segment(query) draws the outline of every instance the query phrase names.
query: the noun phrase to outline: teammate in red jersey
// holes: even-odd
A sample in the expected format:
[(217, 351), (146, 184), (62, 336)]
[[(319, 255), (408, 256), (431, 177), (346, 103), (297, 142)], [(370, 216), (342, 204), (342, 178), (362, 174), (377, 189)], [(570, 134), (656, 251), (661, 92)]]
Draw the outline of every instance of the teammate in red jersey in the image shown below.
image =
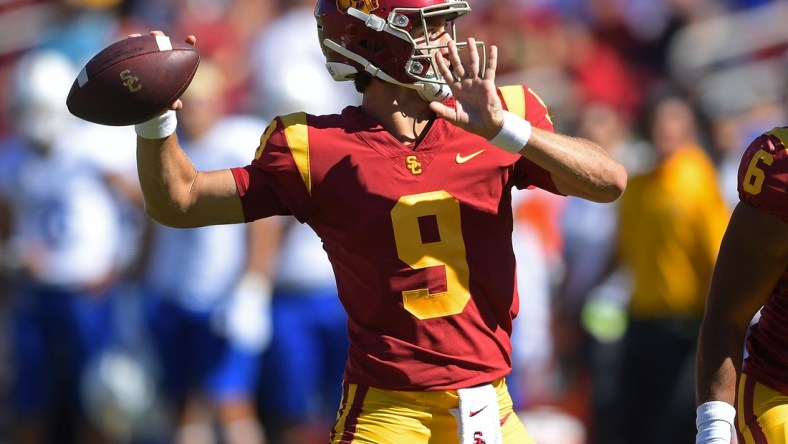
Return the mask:
[[(738, 172), (738, 189), (740, 201), (734, 211), (722, 243), (713, 277), (700, 336), (697, 363), (697, 397), (699, 405), (696, 420), (698, 431), (696, 443), (729, 443), (735, 426), (740, 444), (786, 443), (788, 424), (788, 299), (788, 127), (770, 130), (754, 140), (743, 155)], [(743, 344), (746, 334), (746, 357)], [(752, 322), (759, 310), (759, 318)]]
[(139, 173), (149, 215), (163, 224), (179, 227), (248, 222), (266, 216), (289, 214), (316, 230), (333, 265), (341, 300), (348, 313), (349, 353), (344, 379), (344, 394), (331, 443), (528, 443), (533, 442), (514, 413), (503, 378), (510, 372), (511, 324), (518, 311), (512, 238), (511, 188), (539, 187), (558, 194), (579, 196), (602, 203), (615, 200), (626, 186), (626, 171), (598, 146), (588, 141), (554, 133), (546, 108), (533, 92), (521, 85), (495, 88), (496, 48), (471, 39), (455, 43), (454, 20), (471, 11), (467, 1), (425, 0), (319, 0), (314, 13), (329, 71), (336, 80), (352, 80), (363, 95), (362, 106), (345, 108), (340, 114), (319, 116), (298, 113), (274, 118), (264, 135), (252, 163), (244, 167), (212, 172), (197, 172), (178, 145), (173, 112), (137, 126)]

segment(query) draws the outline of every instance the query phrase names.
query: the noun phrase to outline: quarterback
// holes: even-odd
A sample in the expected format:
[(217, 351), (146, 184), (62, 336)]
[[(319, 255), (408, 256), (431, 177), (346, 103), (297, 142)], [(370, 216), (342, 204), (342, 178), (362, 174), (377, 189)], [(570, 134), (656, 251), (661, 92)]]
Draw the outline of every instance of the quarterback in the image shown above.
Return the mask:
[(314, 15), (329, 74), (337, 81), (353, 81), (363, 96), (362, 105), (346, 107), (340, 114), (318, 116), (301, 113), (279, 116), (270, 123), (250, 164), (219, 171), (196, 171), (177, 143), (175, 112), (184, 105), (178, 101), (163, 115), (138, 126), (138, 169), (149, 215), (163, 224), (179, 227), (248, 222), (273, 215), (292, 215), (318, 233), (334, 269), (340, 299), (348, 314), (349, 349), (337, 421), (330, 435), (331, 443), (526, 443), (533, 442), (516, 416), (503, 378), (511, 371), (511, 324), (519, 309), (512, 244), (511, 188), (538, 187), (560, 195), (574, 195), (602, 203), (616, 200), (626, 187), (626, 171), (600, 147), (588, 141), (555, 133), (544, 103), (524, 85), (495, 87), (497, 48), (469, 38), (456, 41), (455, 21), (471, 11), (468, 2), (440, 0), (380, 0), (358, 1), (318, 0)]
[(732, 433), (737, 432), (739, 444), (780, 444), (788, 441), (788, 327), (788, 127), (772, 129), (754, 140), (743, 154), (738, 173), (738, 189), (740, 201), (734, 211), (723, 239), (714, 273), (700, 335), (697, 362), (697, 443), (730, 443)]

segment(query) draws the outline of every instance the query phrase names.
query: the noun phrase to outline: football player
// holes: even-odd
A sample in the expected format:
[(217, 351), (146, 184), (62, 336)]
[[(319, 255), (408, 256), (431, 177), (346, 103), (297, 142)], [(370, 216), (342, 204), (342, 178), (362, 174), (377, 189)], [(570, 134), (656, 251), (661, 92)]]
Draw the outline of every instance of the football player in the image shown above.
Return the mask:
[(743, 155), (738, 172), (738, 191), (740, 200), (733, 213), (721, 246), (711, 285), (700, 336), (697, 363), (697, 443), (729, 443), (735, 429), (739, 443), (786, 443), (788, 422), (788, 369), (785, 362), (788, 355), (788, 310), (788, 196), (786, 192), (788, 185), (788, 128), (782, 127), (766, 132), (753, 141)]
[[(161, 390), (174, 407), (175, 432), (170, 443), (209, 444), (219, 441), (229, 444), (258, 444), (264, 442), (254, 403), (263, 353), (270, 340), (271, 329), (269, 276), (273, 270), (278, 244), (278, 222), (272, 218), (249, 224), (224, 225), (181, 230), (154, 224), (151, 231), (148, 259), (143, 277), (146, 302), (146, 322), (161, 368)], [(199, 70), (183, 96), (191, 105), (181, 113), (180, 137), (181, 145), (197, 167), (211, 169), (231, 166), (246, 161), (246, 144), (264, 130), (266, 122), (256, 117), (230, 112), (224, 107), (228, 81), (215, 61), (203, 55)]]
[[(119, 345), (118, 325), (113, 315), (115, 308), (125, 297), (129, 271), (138, 251), (133, 248), (143, 227), (134, 222), (143, 218), (134, 180), (134, 134), (130, 128), (103, 127), (78, 120), (69, 114), (65, 99), (77, 72), (71, 61), (63, 52), (40, 49), (25, 52), (12, 69), (10, 95), (13, 108), (12, 134), (0, 141), (0, 253), (0, 272), (9, 278), (8, 344), (12, 359), (8, 362), (11, 378), (8, 398), (11, 417), (9, 443), (28, 444), (58, 441), (89, 443), (108, 441), (118, 428), (107, 427), (109, 422), (94, 415), (85, 375), (105, 351)], [(113, 424), (124, 428), (127, 418), (124, 411), (118, 411)], [(116, 142), (110, 156), (103, 146), (109, 136)]]
[(330, 442), (409, 443), (446, 442), (533, 443), (514, 411), (504, 378), (511, 371), (511, 324), (519, 309), (512, 244), (511, 188), (539, 187), (557, 194), (578, 196), (599, 202), (615, 201), (626, 187), (626, 171), (600, 147), (589, 141), (555, 133), (544, 103), (525, 85), (495, 87), (497, 48), (469, 38), (457, 42), (454, 22), (471, 11), (468, 1), (426, 0), (318, 0), (315, 10), (320, 43), (333, 79), (353, 81), (363, 96), (361, 106), (348, 106), (340, 114), (318, 116), (301, 113), (279, 116), (270, 123), (250, 165), (210, 172), (196, 170), (177, 142), (175, 112), (184, 105), (176, 100), (171, 111), (138, 126), (138, 169), (149, 215), (162, 224), (183, 227), (246, 222), (274, 215), (291, 214), (317, 231), (334, 268), (339, 296), (348, 314), (349, 352), (343, 380), (343, 396)]

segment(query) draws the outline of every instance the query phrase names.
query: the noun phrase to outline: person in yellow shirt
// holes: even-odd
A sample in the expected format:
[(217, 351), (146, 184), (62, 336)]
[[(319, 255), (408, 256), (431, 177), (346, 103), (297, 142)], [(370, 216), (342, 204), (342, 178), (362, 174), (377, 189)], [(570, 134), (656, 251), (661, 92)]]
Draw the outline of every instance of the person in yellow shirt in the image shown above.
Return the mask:
[(619, 407), (622, 414), (624, 441), (642, 444), (692, 442), (695, 436), (693, 387), (694, 361), (697, 337), (716, 256), (730, 213), (719, 188), (714, 164), (698, 142), (696, 120), (691, 106), (677, 94), (665, 94), (655, 100), (648, 120), (650, 141), (656, 154), (656, 162), (653, 169), (632, 178), (620, 202), (617, 257), (631, 279), (631, 297), (628, 307), (628, 325), (623, 344)]

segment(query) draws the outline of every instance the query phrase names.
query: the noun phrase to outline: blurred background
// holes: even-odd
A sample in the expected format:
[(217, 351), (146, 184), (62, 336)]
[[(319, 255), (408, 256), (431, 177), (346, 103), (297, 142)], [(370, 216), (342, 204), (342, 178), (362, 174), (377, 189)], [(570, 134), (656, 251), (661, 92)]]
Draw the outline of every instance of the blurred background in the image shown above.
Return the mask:
[[(251, 161), (260, 136), (273, 116), (292, 112), (331, 113), (360, 101), (351, 84), (334, 83), (325, 71), (312, 16), (315, 0), (0, 0), (0, 405), (0, 443), (325, 443), (336, 411), (346, 344), (343, 314), (320, 243), (307, 228), (284, 217), (234, 231), (168, 231), (144, 217), (136, 178), (133, 129), (95, 126), (71, 117), (64, 100), (80, 68), (103, 47), (132, 33), (160, 29), (177, 41), (196, 34), (203, 61), (179, 117), (179, 136), (198, 165), (214, 169)], [(718, 242), (737, 197), (736, 180), (740, 156), (754, 137), (786, 122), (787, 0), (488, 0), (471, 2), (474, 12), (458, 21), (458, 32), (500, 47), (497, 85), (525, 84), (543, 98), (558, 131), (595, 140), (628, 168), (631, 184), (619, 202), (606, 206), (536, 191), (515, 193), (515, 240), (522, 308), (514, 332), (514, 370), (508, 382), (521, 417), (539, 444), (687, 442), (694, 436), (693, 381), (694, 345)]]

